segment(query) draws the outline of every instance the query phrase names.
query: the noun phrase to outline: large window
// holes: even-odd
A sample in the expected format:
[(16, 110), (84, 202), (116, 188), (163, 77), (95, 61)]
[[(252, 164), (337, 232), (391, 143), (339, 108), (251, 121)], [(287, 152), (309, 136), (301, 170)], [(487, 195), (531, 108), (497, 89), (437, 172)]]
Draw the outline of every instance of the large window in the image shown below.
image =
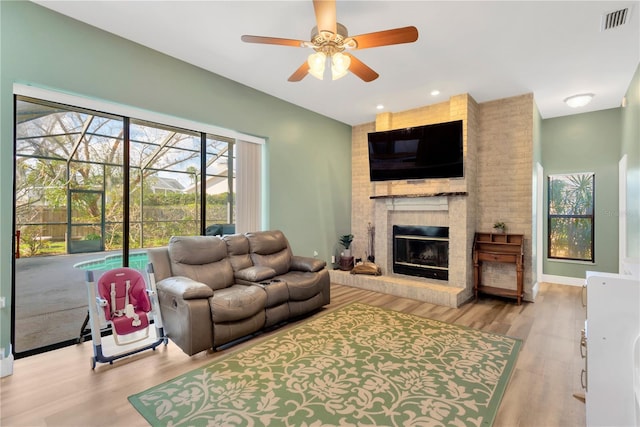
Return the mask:
[(591, 173), (575, 173), (571, 174), (553, 175), (548, 176), (548, 257), (552, 259), (561, 259), (594, 262), (594, 207), (595, 175)]
[(235, 221), (235, 140), (227, 137), (182, 129), (132, 118), (118, 116), (21, 97), (16, 99), (16, 229), (19, 233), (19, 253), (24, 256), (145, 248), (165, 245), (172, 235), (201, 235), (212, 224), (234, 225)]

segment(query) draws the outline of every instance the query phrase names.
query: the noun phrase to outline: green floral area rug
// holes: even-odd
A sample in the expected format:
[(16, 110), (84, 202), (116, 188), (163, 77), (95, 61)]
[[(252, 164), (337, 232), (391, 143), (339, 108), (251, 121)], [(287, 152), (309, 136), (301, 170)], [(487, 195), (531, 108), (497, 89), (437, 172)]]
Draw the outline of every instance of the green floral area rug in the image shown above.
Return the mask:
[(358, 303), (354, 303), (274, 336), (266, 340), (140, 393), (130, 396), (129, 400), (151, 425), (161, 426), (488, 426), (492, 424), (515, 363), (521, 344), (520, 340)]

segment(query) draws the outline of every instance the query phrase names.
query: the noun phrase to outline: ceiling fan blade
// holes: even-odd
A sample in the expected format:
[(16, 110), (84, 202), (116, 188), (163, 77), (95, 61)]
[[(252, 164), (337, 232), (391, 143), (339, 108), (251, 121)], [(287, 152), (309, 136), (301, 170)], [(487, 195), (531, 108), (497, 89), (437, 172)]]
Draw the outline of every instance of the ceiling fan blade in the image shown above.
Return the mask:
[(256, 43), (265, 44), (280, 45), (298, 47), (304, 47), (306, 42), (299, 40), (289, 39), (270, 37), (247, 35), (241, 36), (241, 40), (248, 43)]
[(336, 5), (335, 0), (313, 0), (314, 9), (316, 17), (317, 27), (319, 32), (324, 31), (328, 31), (334, 34), (337, 34), (337, 26)]
[(348, 53), (344, 52), (342, 53), (347, 56), (351, 59), (349, 70), (354, 74), (366, 82), (370, 82), (374, 80), (379, 77), (378, 73), (377, 73), (372, 69), (365, 64), (354, 56)]
[(288, 79), (288, 81), (292, 82), (296, 82), (300, 81), (308, 74), (309, 66), (307, 61), (305, 61)]
[(413, 26), (404, 27), (388, 30), (359, 35), (351, 37), (358, 43), (356, 49), (362, 49), (390, 45), (415, 42), (418, 38), (418, 30)]

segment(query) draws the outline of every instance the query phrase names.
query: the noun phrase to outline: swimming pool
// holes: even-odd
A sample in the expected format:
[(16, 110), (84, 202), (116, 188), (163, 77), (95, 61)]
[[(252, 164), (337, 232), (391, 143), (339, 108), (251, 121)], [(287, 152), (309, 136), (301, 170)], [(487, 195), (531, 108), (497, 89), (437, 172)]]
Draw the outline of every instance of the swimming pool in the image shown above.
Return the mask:
[[(73, 265), (74, 268), (96, 271), (105, 271), (122, 267), (123, 258), (122, 254), (115, 254), (113, 255), (108, 255), (104, 257), (80, 262)], [(138, 270), (142, 272), (146, 271), (146, 267), (148, 263), (148, 259), (146, 251), (142, 252), (133, 252), (129, 254), (129, 267)]]

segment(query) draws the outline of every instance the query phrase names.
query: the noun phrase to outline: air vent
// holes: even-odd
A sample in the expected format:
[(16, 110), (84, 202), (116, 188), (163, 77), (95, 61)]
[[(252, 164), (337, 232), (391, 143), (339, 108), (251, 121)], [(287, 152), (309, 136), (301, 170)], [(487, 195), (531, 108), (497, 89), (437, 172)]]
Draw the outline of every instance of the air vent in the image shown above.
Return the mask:
[(601, 31), (609, 30), (623, 25), (626, 23), (629, 15), (629, 8), (626, 8), (614, 11), (602, 15), (601, 26)]

